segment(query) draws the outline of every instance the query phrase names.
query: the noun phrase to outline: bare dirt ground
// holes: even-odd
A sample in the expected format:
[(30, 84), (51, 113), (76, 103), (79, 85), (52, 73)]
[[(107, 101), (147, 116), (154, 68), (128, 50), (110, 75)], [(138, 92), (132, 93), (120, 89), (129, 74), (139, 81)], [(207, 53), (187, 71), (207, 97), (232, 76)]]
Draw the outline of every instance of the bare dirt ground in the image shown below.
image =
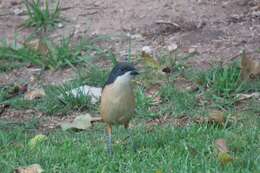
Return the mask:
[[(190, 48), (194, 48), (199, 53), (191, 59), (195, 66), (199, 66), (204, 62), (219, 60), (224, 61), (228, 61), (237, 55), (244, 49), (249, 52), (253, 52), (260, 48), (260, 0), (165, 0), (94, 0), (72, 0), (61, 0), (62, 12), (62, 16), (66, 18), (64, 26), (51, 33), (52, 38), (59, 38), (62, 36), (67, 36), (73, 33), (76, 39), (88, 35), (107, 35), (112, 36), (112, 41), (106, 46), (113, 49), (118, 56), (121, 57), (127, 54), (128, 46), (129, 42), (126, 36), (131, 34), (132, 42), (132, 53), (140, 52), (143, 46), (151, 46), (156, 52), (172, 44), (177, 44), (181, 51), (186, 51)], [(0, 0), (0, 40), (4, 39), (13, 40), (17, 32), (20, 40), (32, 33), (30, 29), (18, 30), (18, 26), (22, 23), (26, 16), (24, 12), (25, 8), (20, 0)], [(32, 74), (26, 69), (16, 70), (7, 74), (0, 74), (0, 80), (1, 84), (11, 83), (21, 79), (26, 80), (30, 80)], [(60, 74), (46, 73), (45, 82), (50, 83), (57, 80), (62, 81), (68, 78), (68, 73), (64, 73), (60, 72)]]
[[(65, 26), (52, 33), (53, 38), (62, 35), (68, 35), (73, 31), (76, 37), (83, 36), (86, 34), (94, 35), (106, 34), (114, 36), (115, 40), (113, 45), (119, 55), (124, 54), (128, 47), (121, 36), (129, 33), (133, 34), (133, 50), (140, 50), (142, 46), (147, 45), (159, 48), (175, 42), (180, 48), (193, 47), (200, 53), (199, 59), (222, 58), (231, 57), (236, 54), (242, 49), (253, 51), (260, 46), (260, 0), (209, 0), (163, 0), (165, 1), (157, 0), (153, 1), (147, 0), (134, 0), (130, 1), (124, 0), (119, 1), (117, 0), (87, 0), (83, 1), (77, 0), (72, 1), (68, 0), (61, 0), (63, 10), (62, 14), (68, 21)], [(0, 0), (0, 39), (5, 37), (12, 39), (17, 30), (17, 26), (27, 17), (23, 14), (24, 7), (20, 0)], [(20, 32), (22, 36), (26, 35), (31, 31), (28, 29)], [(19, 9), (21, 14), (15, 15)]]
[[(109, 42), (106, 46), (113, 49), (118, 56), (121, 57), (127, 54), (128, 46), (128, 37), (125, 36), (130, 33), (132, 38), (132, 53), (140, 52), (143, 46), (150, 46), (155, 50), (160, 50), (172, 44), (177, 44), (179, 48), (185, 51), (190, 48), (194, 48), (199, 54), (192, 59), (192, 64), (200, 66), (201, 62), (216, 60), (222, 60), (227, 61), (237, 55), (244, 49), (249, 52), (253, 52), (260, 47), (260, 0), (177, 0), (173, 1), (169, 0), (157, 0), (153, 1), (147, 0), (134, 0), (130, 1), (124, 0), (120, 1), (116, 0), (87, 0), (83, 1), (77, 0), (72, 1), (68, 0), (61, 0), (62, 11), (62, 15), (66, 20), (63, 27), (56, 30), (50, 34), (54, 38), (58, 38), (70, 35), (72, 32), (75, 38), (83, 37), (87, 35), (107, 35), (112, 36), (112, 42)], [(32, 32), (31, 28), (22, 30), (18, 29), (26, 17), (25, 12), (25, 8), (21, 0), (0, 0), (0, 40), (5, 39), (12, 40), (16, 37), (22, 41), (24, 37), (28, 36)], [(0, 80), (2, 84), (7, 78), (11, 81), (16, 80), (8, 77), (0, 75)], [(56, 81), (55, 75), (50, 74), (51, 77), (46, 77), (50, 80)], [(68, 78), (66, 74), (63, 78)], [(51, 79), (52, 75), (54, 79)]]

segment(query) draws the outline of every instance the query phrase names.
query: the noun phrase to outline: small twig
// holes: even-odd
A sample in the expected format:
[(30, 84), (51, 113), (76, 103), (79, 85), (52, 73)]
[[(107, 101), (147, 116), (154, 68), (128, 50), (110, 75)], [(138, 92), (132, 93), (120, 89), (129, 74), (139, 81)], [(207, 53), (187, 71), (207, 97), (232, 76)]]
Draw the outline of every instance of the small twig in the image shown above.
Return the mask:
[(64, 11), (74, 8), (76, 7), (62, 7), (64, 8), (59, 8), (59, 10)]
[[(240, 53), (235, 55), (233, 55), (232, 57), (224, 58), (230, 60), (228, 61), (233, 61), (234, 60), (243, 54)], [(226, 64), (225, 62), (224, 64)]]
[(97, 14), (99, 12), (97, 11), (92, 11), (94, 12), (90, 12), (83, 14), (78, 15), (84, 17), (85, 17), (85, 16)]
[(161, 20), (155, 21), (156, 24), (164, 24), (171, 25), (178, 28), (181, 28), (180, 25), (174, 22), (165, 21)]

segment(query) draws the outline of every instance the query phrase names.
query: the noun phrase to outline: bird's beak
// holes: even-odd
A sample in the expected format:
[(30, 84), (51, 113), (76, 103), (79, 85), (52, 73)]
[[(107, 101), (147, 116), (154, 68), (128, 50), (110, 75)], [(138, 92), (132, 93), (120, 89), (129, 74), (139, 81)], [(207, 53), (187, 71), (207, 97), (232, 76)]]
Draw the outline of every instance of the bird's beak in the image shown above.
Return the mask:
[(133, 72), (132, 70), (130, 74), (134, 76), (136, 75), (140, 75), (138, 74), (140, 73), (135, 70), (133, 70)]

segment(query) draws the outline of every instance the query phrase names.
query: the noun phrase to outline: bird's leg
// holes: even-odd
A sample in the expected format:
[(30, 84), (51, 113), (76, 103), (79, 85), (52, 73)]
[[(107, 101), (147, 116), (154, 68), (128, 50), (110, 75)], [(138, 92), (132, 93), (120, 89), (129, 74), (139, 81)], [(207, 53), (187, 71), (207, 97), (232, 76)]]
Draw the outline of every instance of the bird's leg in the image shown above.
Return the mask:
[(128, 123), (124, 125), (125, 129), (128, 131), (129, 139), (130, 142), (134, 151), (135, 152), (136, 152), (136, 148), (135, 144), (133, 140), (132, 134), (132, 130), (129, 128), (129, 124)]
[(108, 125), (107, 130), (107, 150), (110, 156), (111, 154), (112, 156), (112, 125)]

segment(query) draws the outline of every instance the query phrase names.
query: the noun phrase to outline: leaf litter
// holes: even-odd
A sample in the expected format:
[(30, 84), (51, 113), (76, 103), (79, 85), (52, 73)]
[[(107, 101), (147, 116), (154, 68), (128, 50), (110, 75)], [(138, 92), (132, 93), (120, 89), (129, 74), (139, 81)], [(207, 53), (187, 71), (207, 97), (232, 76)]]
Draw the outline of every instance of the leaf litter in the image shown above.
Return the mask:
[(217, 150), (217, 158), (219, 162), (220, 162), (222, 166), (226, 165), (232, 162), (234, 159), (229, 153), (230, 151), (226, 143), (225, 139), (221, 138), (217, 139), (216, 139), (214, 143)]
[(39, 164), (35, 164), (25, 167), (20, 167), (14, 170), (14, 173), (40, 173), (44, 172), (44, 171)]

